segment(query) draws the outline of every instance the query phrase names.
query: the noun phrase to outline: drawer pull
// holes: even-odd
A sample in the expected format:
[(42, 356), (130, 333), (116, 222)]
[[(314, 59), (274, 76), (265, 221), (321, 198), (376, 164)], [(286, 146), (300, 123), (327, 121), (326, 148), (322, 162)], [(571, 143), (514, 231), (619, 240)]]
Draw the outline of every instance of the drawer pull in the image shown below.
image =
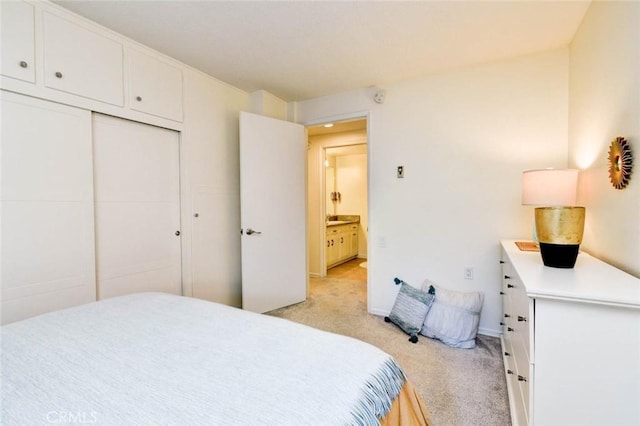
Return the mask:
[(504, 314), (504, 318), (510, 318), (510, 315), (506, 313)]
[(511, 370), (507, 370), (507, 374), (508, 374), (512, 375), (513, 373), (513, 371)]
[(19, 65), (22, 68), (26, 68), (28, 67), (28, 63), (25, 61), (21, 61), (20, 60)]
[(501, 291), (499, 293), (500, 295), (504, 295), (505, 293)]
[(511, 277), (507, 275), (504, 275), (504, 279), (511, 279)]
[(510, 327), (507, 327), (507, 331), (512, 332), (514, 331), (514, 329)]
[(519, 375), (517, 376), (518, 380), (518, 381), (525, 382), (527, 381), (526, 377)]
[(506, 325), (506, 323), (502, 322), (500, 322), (501, 327), (502, 326)]
[(519, 322), (525, 322), (527, 321), (526, 317), (520, 316), (518, 316), (517, 319)]
[(63, 74), (62, 73), (58, 71), (58, 72), (55, 73), (55, 77), (59, 78), (60, 80), (63, 76)]
[(510, 356), (512, 355), (508, 352), (504, 352), (504, 355), (506, 356)]
[(499, 261), (500, 264), (504, 264), (505, 262), (502, 260)]
[(136, 96), (136, 101), (140, 102), (142, 101), (142, 97), (140, 96)]
[(507, 288), (515, 288), (515, 286), (511, 284), (507, 284)]

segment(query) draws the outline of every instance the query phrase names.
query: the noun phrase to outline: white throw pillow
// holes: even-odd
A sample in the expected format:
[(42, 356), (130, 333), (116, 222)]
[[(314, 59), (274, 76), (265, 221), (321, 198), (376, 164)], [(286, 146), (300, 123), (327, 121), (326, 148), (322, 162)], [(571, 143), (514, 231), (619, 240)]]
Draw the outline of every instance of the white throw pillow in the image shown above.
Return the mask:
[(478, 292), (462, 292), (450, 290), (435, 285), (427, 279), (422, 286), (422, 291), (427, 291), (431, 285), (435, 288), (435, 298), (427, 314), (420, 334), (428, 337), (437, 339), (450, 346), (460, 348), (474, 348), (483, 301), (483, 294)]

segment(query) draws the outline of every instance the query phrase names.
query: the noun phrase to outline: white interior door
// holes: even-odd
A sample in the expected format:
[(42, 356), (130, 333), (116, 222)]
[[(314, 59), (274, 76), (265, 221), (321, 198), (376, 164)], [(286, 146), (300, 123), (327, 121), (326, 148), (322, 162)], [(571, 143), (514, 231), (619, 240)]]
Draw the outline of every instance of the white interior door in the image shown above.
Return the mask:
[(307, 146), (304, 126), (258, 115), (241, 112), (240, 119), (241, 212), (242, 240), (242, 289), (243, 309), (261, 313), (306, 300), (308, 277), (307, 269), (306, 220), (306, 164)]
[(99, 299), (143, 291), (156, 291), (181, 294), (180, 192), (179, 167), (179, 141), (178, 132), (94, 113), (93, 127), (94, 145), (95, 206), (97, 287)]

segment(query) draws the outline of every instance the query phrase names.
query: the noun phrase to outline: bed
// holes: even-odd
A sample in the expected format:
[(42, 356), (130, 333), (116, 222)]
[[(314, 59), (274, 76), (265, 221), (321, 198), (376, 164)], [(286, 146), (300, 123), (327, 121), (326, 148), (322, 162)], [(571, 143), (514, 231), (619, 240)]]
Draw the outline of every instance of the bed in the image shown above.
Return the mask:
[(2, 416), (0, 423), (4, 425), (32, 425), (56, 423), (87, 423), (105, 425), (368, 425), (425, 425), (429, 422), (424, 403), (394, 359), (376, 347), (355, 339), (326, 332), (285, 320), (201, 300), (161, 293), (139, 293), (105, 300), (46, 314), (2, 327)]

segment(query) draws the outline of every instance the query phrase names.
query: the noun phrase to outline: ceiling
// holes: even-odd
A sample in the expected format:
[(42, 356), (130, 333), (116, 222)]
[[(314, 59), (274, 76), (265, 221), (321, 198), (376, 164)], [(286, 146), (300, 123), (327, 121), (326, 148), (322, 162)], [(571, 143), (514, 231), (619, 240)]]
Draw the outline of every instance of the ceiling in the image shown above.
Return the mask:
[(287, 101), (303, 100), (361, 88), (376, 86), (383, 88), (387, 84), (430, 74), (566, 46), (570, 43), (589, 5), (589, 1), (516, 0), (510, 1), (349, 1), (137, 1), (59, 0), (54, 2), (75, 12), (247, 92), (263, 89)]

